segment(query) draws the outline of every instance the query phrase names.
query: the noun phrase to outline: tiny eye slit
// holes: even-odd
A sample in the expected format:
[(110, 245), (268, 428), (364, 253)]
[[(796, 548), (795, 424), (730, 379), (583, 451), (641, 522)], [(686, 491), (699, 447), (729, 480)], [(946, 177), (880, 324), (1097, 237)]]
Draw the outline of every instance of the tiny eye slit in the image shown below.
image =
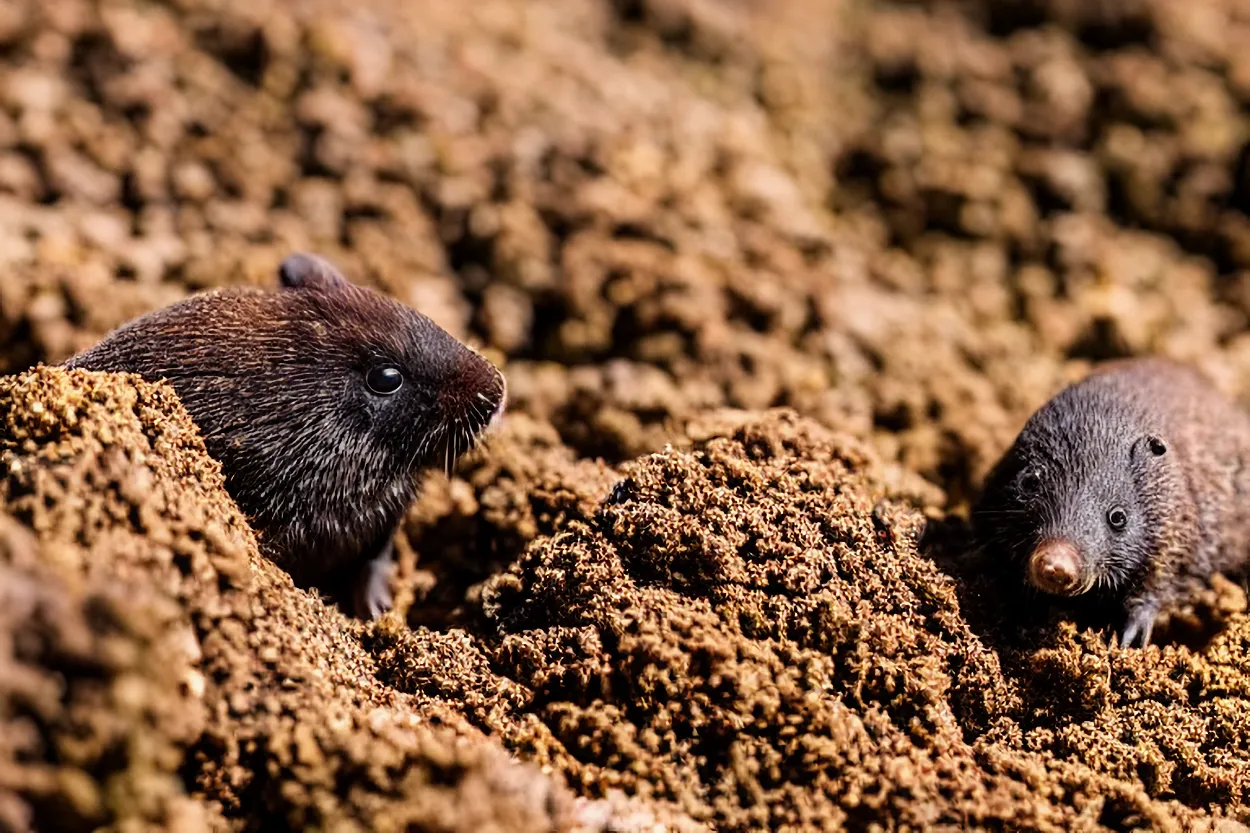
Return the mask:
[(1121, 531), (1127, 526), (1128, 520), (1127, 512), (1122, 508), (1117, 506), (1108, 511), (1106, 517), (1108, 523), (1111, 528), (1116, 531)]
[(1158, 437), (1151, 436), (1147, 438), (1147, 447), (1154, 456), (1163, 456), (1167, 451), (1167, 445)]
[(390, 363), (379, 363), (370, 368), (365, 374), (365, 382), (370, 391), (376, 394), (384, 396), (394, 394), (402, 387), (404, 380), (403, 375), (399, 368)]

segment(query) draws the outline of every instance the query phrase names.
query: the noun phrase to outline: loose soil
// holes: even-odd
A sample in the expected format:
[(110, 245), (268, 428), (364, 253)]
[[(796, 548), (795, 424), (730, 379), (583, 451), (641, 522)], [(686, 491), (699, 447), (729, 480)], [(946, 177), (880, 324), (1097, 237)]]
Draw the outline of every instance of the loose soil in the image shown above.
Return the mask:
[[(1115, 648), (1106, 627), (1056, 611), (1044, 621), (1021, 623), (969, 554), (965, 515), (986, 473), (1033, 409), (1097, 360), (1158, 352), (1197, 364), (1250, 405), (1250, 157), (1250, 5), (1236, 0), (978, 0), (888, 3), (865, 0), (437, 0), (399, 5), (379, 0), (15, 0), (0, 6), (0, 373), (0, 581), (0, 830), (652, 831), (853, 829), (1242, 830), (1250, 817), (1250, 625), (1244, 591), (1224, 581), (1170, 619), (1146, 651)], [(401, 532), (396, 612), (373, 624), (354, 623), (266, 562), (173, 390), (130, 377), (49, 369), (125, 320), (205, 287), (274, 284), (276, 264), (295, 248), (320, 252), (354, 278), (414, 305), (502, 365), (511, 407), (502, 429), (447, 477), (431, 473)]]

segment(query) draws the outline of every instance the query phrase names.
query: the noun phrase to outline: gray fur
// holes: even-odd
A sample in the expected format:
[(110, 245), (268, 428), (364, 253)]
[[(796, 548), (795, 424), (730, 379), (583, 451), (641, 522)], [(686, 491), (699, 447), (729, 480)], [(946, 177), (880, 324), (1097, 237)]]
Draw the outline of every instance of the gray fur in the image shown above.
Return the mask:
[[(1085, 578), (1078, 591), (1108, 597), (1121, 608), (1121, 643), (1127, 645), (1147, 645), (1157, 615), (1163, 607), (1192, 596), (1215, 572), (1242, 573), (1250, 540), (1250, 480), (1245, 463), (1250, 459), (1250, 418), (1193, 369), (1160, 359), (1140, 359), (1111, 363), (1059, 393), (1033, 415), (990, 476), (972, 519), (985, 552), (1002, 559), (1010, 574), (1023, 576), (1030, 551), (1045, 538), (1061, 538), (1075, 544), (1081, 555)], [(1108, 514), (1117, 506), (1128, 515), (1124, 530), (1113, 529)]]

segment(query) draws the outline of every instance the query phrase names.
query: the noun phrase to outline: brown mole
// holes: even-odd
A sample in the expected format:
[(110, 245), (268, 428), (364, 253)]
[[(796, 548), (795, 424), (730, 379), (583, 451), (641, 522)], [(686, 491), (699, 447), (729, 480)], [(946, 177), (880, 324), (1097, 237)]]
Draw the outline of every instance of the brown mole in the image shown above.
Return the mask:
[[(392, 605), (389, 584), (395, 530), (416, 493), (418, 475), (435, 464), (446, 468), (503, 414), (507, 389), (501, 371), (420, 313), (370, 288), (352, 285), (331, 263), (317, 256), (297, 252), (281, 262), (278, 289), (228, 288), (194, 295), (128, 323), (64, 364), (67, 368), (130, 372), (171, 383), (201, 432), (208, 452), (222, 465), (227, 489), (256, 529), (263, 553), (288, 572), (299, 586), (325, 589), (358, 618), (375, 618)], [(335, 591), (347, 586), (346, 598)]]
[(973, 514), (974, 530), (984, 552), (1035, 589), (1056, 596), (1106, 598), (1122, 609), (1117, 616), (1121, 645), (1148, 645), (1157, 614), (1168, 605), (1188, 599), (1216, 573), (1243, 574), (1250, 550), (1250, 417), (1195, 369), (1157, 357), (1111, 361), (1062, 391), (1031, 416), (1014, 443), (992, 471)]

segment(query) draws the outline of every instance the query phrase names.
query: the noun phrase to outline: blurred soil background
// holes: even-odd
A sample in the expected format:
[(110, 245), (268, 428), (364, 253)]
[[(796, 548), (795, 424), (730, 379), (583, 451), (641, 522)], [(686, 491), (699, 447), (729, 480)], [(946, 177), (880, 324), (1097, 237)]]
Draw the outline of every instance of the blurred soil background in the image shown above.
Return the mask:
[[(1238, 0), (996, 0), (896, 3), (861, 0), (0, 0), (0, 373), (0, 535), (0, 830), (350, 831), (955, 830), (1241, 830), (1250, 817), (1250, 630), (1242, 589), (1220, 584), (1140, 653), (1110, 647), (1106, 631), (1057, 619), (1022, 629), (962, 552), (962, 518), (984, 475), (1032, 410), (1099, 359), (1159, 352), (1202, 365), (1231, 394), (1250, 402), (1250, 5)], [(500, 433), (448, 477), (432, 475), (403, 528), (396, 614), (368, 626), (348, 620), (267, 564), (173, 392), (126, 377), (27, 368), (61, 361), (128, 319), (210, 286), (274, 284), (277, 262), (297, 248), (331, 257), (348, 275), (417, 307), (500, 363), (509, 379), (511, 409)]]

